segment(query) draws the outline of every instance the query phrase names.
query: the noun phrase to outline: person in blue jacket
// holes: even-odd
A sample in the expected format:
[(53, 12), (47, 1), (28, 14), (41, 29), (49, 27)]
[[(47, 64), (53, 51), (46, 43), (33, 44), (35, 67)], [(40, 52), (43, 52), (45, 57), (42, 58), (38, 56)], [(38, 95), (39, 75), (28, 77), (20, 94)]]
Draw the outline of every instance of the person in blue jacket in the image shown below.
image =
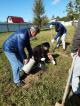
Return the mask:
[(56, 39), (57, 41), (57, 47), (59, 47), (62, 40), (63, 49), (65, 50), (66, 49), (65, 40), (66, 35), (67, 31), (63, 24), (62, 24), (59, 22), (55, 20), (52, 20), (54, 21), (50, 23), (50, 28), (52, 28), (52, 26), (55, 26), (55, 30), (57, 33), (57, 35), (51, 40), (51, 44), (53, 44)]
[(32, 28), (28, 29), (27, 28), (19, 30), (15, 32), (10, 36), (9, 37), (3, 44), (3, 50), (10, 63), (12, 68), (13, 78), (14, 83), (18, 86), (22, 84), (22, 82), (20, 80), (20, 70), (23, 65), (24, 63), (25, 65), (28, 61), (27, 56), (25, 52), (24, 48), (27, 48), (29, 54), (29, 58), (32, 58), (33, 54), (30, 42), (30, 37), (33, 37), (37, 35), (37, 33), (41, 32), (40, 31), (38, 27), (30, 27)]

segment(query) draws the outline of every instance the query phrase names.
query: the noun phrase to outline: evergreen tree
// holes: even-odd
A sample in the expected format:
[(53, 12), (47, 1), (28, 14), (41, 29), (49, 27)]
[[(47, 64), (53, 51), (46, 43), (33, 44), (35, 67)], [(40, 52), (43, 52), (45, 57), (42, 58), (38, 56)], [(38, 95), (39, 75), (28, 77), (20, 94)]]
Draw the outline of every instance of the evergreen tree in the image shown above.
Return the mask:
[(48, 24), (49, 20), (50, 19), (46, 16), (43, 16), (42, 21), (42, 25), (44, 26)]
[(42, 0), (34, 0), (34, 6), (33, 10), (34, 14), (33, 24), (38, 25), (40, 28), (41, 26), (43, 17), (45, 12)]

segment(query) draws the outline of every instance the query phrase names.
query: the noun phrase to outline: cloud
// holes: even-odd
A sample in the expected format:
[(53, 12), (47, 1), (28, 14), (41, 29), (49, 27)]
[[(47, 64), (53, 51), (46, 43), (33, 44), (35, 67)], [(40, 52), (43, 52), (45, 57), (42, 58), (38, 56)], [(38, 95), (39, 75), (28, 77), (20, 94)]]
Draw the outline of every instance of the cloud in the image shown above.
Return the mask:
[(53, 0), (52, 4), (54, 4), (54, 5), (60, 2), (60, 0)]

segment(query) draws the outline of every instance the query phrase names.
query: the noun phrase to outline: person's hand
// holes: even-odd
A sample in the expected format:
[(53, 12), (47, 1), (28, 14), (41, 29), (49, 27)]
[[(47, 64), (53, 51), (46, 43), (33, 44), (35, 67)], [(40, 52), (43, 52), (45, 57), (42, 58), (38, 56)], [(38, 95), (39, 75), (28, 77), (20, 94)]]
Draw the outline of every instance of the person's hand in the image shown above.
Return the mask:
[(50, 25), (50, 28), (54, 27), (52, 26), (54, 25)]
[(78, 55), (80, 58), (80, 46), (78, 49)]
[(71, 57), (74, 58), (75, 55), (78, 55), (78, 52), (74, 52), (76, 53), (71, 53)]
[(23, 62), (24, 65), (28, 63), (28, 59), (24, 59)]
[(49, 59), (52, 60), (53, 59), (52, 54), (53, 53), (49, 53), (47, 54)]
[(45, 61), (45, 58), (41, 58), (41, 61)]
[(47, 55), (52, 55), (52, 53), (48, 52)]
[(32, 56), (32, 59), (34, 59), (34, 56)]

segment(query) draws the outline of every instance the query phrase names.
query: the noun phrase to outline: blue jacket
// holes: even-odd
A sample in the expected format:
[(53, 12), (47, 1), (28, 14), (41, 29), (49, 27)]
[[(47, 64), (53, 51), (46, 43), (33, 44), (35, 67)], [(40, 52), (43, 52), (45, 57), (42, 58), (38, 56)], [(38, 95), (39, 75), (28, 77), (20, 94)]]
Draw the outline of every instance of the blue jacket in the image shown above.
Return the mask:
[(26, 59), (27, 57), (25, 52), (24, 49), (26, 47), (29, 53), (29, 56), (32, 57), (33, 53), (32, 54), (32, 49), (30, 43), (30, 37), (31, 35), (29, 29), (22, 29), (20, 30), (19, 30), (14, 33), (4, 42), (3, 46), (3, 50), (9, 52), (11, 52), (19, 54), (22, 60)]
[(55, 26), (55, 30), (57, 33), (58, 34), (54, 37), (55, 41), (58, 37), (63, 35), (63, 34), (67, 32), (66, 28), (59, 22), (54, 22), (50, 23), (50, 24)]

